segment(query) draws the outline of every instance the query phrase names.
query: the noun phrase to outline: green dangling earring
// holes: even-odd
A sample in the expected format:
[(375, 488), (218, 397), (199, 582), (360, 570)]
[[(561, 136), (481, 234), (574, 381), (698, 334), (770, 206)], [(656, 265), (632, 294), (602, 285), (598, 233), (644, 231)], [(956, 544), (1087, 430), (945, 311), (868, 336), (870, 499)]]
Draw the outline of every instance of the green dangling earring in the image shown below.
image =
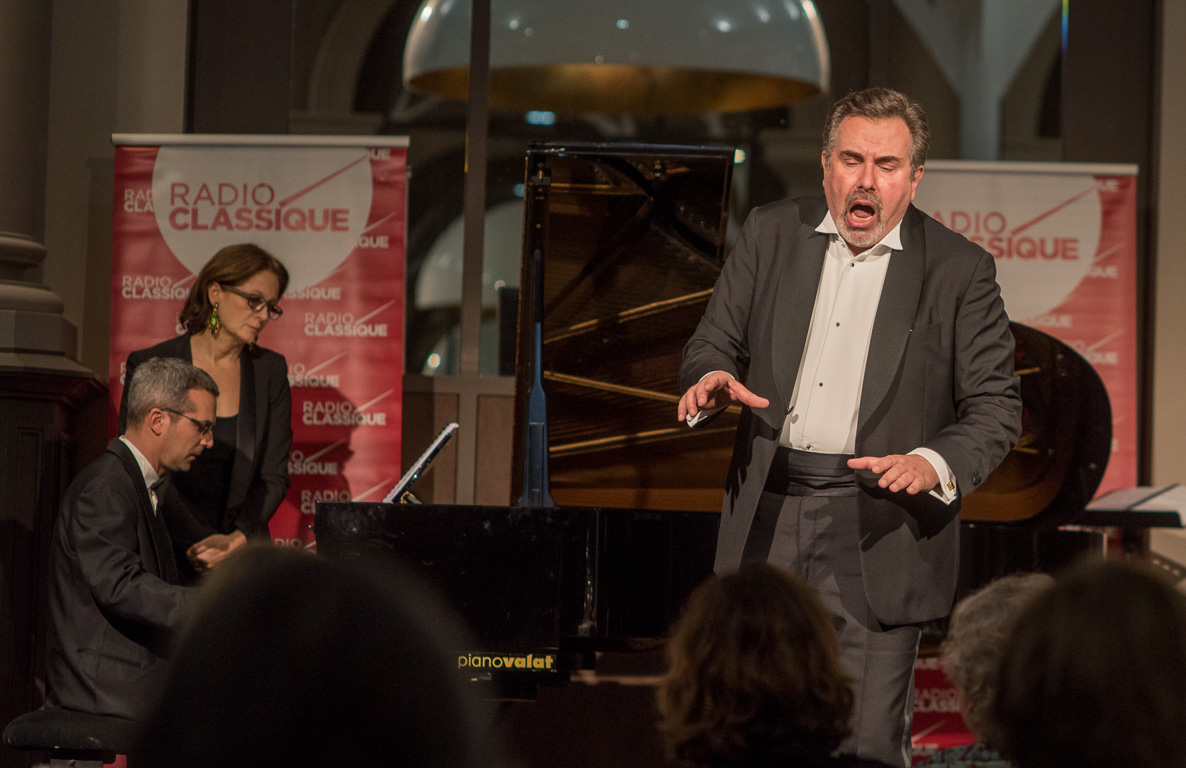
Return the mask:
[(222, 325), (220, 317), (218, 313), (218, 303), (216, 302), (213, 307), (207, 323), (207, 327), (214, 339), (218, 338)]

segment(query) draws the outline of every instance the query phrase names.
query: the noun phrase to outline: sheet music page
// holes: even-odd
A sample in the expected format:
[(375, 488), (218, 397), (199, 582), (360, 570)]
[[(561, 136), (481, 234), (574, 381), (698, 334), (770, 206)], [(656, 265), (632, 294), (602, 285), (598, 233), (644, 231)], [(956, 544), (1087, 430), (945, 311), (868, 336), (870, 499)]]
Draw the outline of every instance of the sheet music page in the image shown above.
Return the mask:
[(1140, 504), (1135, 508), (1139, 511), (1181, 512), (1186, 509), (1186, 487), (1179, 484), (1173, 484), (1168, 490), (1149, 500)]
[[(1137, 486), (1132, 488), (1114, 489), (1096, 498), (1087, 505), (1086, 509), (1093, 511), (1126, 511), (1141, 505), (1140, 509), (1146, 509), (1141, 503), (1164, 494), (1165, 489), (1173, 486)], [(1157, 511), (1152, 506), (1148, 511)]]

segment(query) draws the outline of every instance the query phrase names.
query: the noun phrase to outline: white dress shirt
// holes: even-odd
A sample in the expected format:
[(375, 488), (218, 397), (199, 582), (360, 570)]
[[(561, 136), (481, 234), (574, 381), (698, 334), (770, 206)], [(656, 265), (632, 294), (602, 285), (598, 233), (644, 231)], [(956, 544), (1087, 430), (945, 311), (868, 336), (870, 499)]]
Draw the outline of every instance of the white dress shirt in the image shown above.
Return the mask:
[[(829, 211), (815, 230), (830, 236), (808, 334), (787, 417), (781, 434), (780, 445), (800, 450), (828, 453), (854, 454), (861, 393), (873, 326), (888, 267), (894, 251), (901, 251), (900, 222), (875, 245), (855, 255), (841, 236)], [(956, 498), (953, 474), (944, 459), (932, 449), (919, 447), (909, 452), (927, 460), (939, 476), (939, 484), (930, 494), (948, 504)]]
[(849, 454), (854, 452), (861, 391), (872, 330), (892, 250), (901, 250), (899, 224), (878, 243), (855, 256), (838, 232), (831, 215), (827, 213), (816, 230), (830, 235), (807, 338), (780, 442), (785, 447), (824, 453)]
[(139, 466), (148, 490), (153, 513), (155, 514), (157, 510), (158, 500), (156, 492), (152, 487), (160, 480), (160, 476), (156, 471), (152, 465), (144, 456), (136, 446), (124, 436), (122, 434), (119, 439), (130, 449)]

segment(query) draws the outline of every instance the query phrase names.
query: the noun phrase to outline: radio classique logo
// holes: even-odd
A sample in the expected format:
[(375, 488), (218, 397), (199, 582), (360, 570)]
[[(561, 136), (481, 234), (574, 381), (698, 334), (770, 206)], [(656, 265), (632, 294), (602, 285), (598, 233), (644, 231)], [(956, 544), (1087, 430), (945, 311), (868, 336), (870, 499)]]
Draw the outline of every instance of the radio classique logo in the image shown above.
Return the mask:
[(282, 259), (290, 274), (289, 292), (309, 290), (336, 269), (360, 243), (371, 208), (372, 186), (368, 151), (364, 148), (228, 147), (216, 153), (199, 147), (167, 146), (160, 148), (154, 167), (152, 192), (153, 212), (165, 244), (190, 271), (197, 273), (214, 252), (230, 242), (254, 242)]
[(1099, 244), (1102, 219), (1100, 185), (1109, 182), (1086, 174), (1035, 174), (989, 173), (938, 170), (927, 174), (918, 188), (916, 204), (946, 226), (987, 250), (994, 258), (1005, 307), (1011, 319), (1024, 322), (1043, 317), (1059, 307), (1092, 271)]

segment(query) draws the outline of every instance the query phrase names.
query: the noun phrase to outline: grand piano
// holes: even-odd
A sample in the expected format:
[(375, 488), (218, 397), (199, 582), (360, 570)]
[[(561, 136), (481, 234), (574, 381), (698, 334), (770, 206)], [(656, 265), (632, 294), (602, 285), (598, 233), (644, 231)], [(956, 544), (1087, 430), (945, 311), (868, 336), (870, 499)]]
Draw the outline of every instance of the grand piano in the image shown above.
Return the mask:
[[(733, 443), (738, 411), (724, 413), (707, 427), (689, 430), (675, 420), (681, 350), (701, 316), (725, 256), (733, 150), (714, 147), (587, 145), (536, 145), (527, 153), (523, 267), (518, 336), (514, 490), (508, 506), (320, 503), (314, 520), (318, 551), (335, 558), (373, 550), (393, 551), (423, 571), (469, 622), (476, 637), (473, 651), (458, 661), (462, 675), (493, 684), (506, 696), (530, 696), (537, 685), (563, 685), (573, 670), (590, 666), (596, 651), (650, 648), (664, 636), (689, 592), (711, 572), (723, 482)], [(1023, 433), (1015, 450), (978, 491), (964, 500), (961, 591), (968, 591), (998, 575), (1020, 570), (1053, 570), (1103, 541), (1096, 532), (1064, 530), (1095, 493), (1106, 466), (1111, 436), (1107, 395), (1097, 375), (1075, 351), (1037, 330), (1013, 325), (1025, 412)]]

